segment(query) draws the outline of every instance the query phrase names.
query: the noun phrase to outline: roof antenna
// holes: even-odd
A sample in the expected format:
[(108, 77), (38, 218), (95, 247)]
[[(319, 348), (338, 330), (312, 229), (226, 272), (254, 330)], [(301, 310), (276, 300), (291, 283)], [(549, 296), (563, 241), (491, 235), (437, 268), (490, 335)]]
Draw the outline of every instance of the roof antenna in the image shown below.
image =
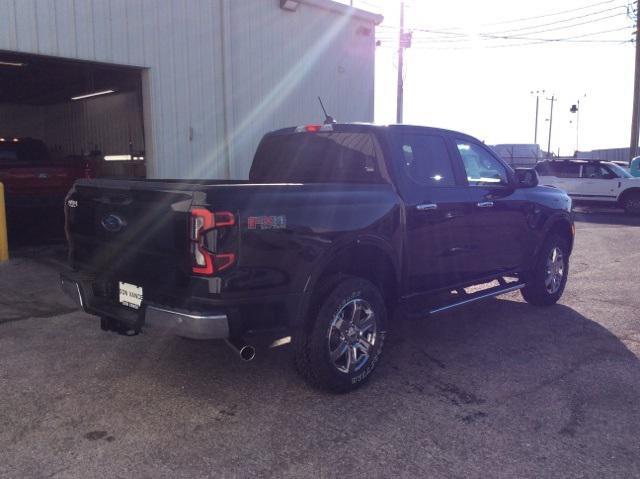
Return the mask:
[(332, 125), (336, 123), (335, 119), (332, 116), (328, 115), (328, 114), (323, 104), (322, 100), (320, 96), (318, 96), (318, 99), (325, 116), (324, 124), (327, 125)]

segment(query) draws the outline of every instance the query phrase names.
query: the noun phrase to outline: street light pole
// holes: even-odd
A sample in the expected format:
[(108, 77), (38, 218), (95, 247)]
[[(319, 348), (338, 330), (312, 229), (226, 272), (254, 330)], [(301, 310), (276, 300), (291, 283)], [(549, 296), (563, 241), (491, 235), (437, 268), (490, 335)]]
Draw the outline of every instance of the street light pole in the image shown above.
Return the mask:
[(631, 164), (631, 160), (637, 155), (639, 139), (640, 101), (640, 17), (640, 8), (636, 7), (636, 21), (635, 44), (635, 63), (634, 86), (633, 109), (632, 114), (631, 135), (629, 159), (629, 164)]
[(581, 99), (581, 98), (585, 98), (586, 94), (585, 93), (582, 97), (577, 100), (576, 104), (572, 105), (569, 111), (576, 114), (576, 156), (578, 155), (579, 149), (579, 134), (580, 122), (579, 124), (580, 117), (580, 113), (581, 105), (580, 107)]
[(397, 123), (400, 124), (403, 122), (403, 108), (404, 86), (403, 70), (404, 68), (404, 45), (403, 43), (405, 34), (404, 31), (404, 0), (400, 4), (400, 30), (399, 37), (398, 60), (397, 98)]
[(579, 130), (580, 110), (580, 101), (578, 98), (577, 102), (576, 123), (576, 154), (578, 154), (579, 150)]
[(553, 113), (554, 102), (557, 101), (557, 100), (553, 94), (552, 97), (546, 99), (551, 102), (550, 111), (549, 126), (548, 137), (547, 158), (551, 158), (551, 135), (552, 131)]

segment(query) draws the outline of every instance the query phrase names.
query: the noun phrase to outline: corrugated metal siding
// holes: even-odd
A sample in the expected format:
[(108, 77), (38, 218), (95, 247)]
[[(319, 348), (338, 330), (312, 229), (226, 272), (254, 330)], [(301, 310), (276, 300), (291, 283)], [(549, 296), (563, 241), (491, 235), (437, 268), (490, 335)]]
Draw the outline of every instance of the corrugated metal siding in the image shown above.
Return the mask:
[[(226, 174), (223, 72), (230, 81), (233, 110), (228, 112), (234, 157), (231, 162), (231, 177), (246, 177), (255, 147), (264, 132), (279, 127), (321, 120), (316, 97), (321, 95), (334, 116), (341, 121), (371, 121), (373, 116), (374, 34), (363, 35), (362, 28), (372, 30), (372, 23), (304, 4), (294, 13), (282, 11), (275, 0), (0, 0), (0, 50), (15, 51), (149, 68), (145, 107), (148, 120), (147, 149), (153, 153), (152, 175), (158, 177), (222, 177)], [(223, 71), (222, 5), (229, 9), (230, 72)]]
[[(231, 36), (234, 119), (235, 155), (231, 173), (235, 177), (246, 177), (258, 141), (265, 132), (282, 127), (322, 121), (323, 117), (317, 97), (321, 96), (331, 115), (340, 121), (371, 121), (373, 117), (374, 39), (372, 25), (318, 8), (302, 5), (295, 14), (275, 8), (272, 1), (232, 1), (231, 17), (232, 27)], [(368, 36), (358, 32), (363, 29), (370, 31)]]

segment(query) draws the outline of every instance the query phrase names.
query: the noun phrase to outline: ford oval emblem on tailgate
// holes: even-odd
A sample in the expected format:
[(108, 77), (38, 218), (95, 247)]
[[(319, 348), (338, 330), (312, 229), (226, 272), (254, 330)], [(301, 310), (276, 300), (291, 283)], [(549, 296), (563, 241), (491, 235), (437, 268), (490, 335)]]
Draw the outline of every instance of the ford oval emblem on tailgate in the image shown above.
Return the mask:
[(113, 214), (109, 214), (102, 218), (101, 223), (104, 229), (110, 232), (118, 232), (122, 230), (126, 225), (126, 221), (117, 215), (112, 213)]

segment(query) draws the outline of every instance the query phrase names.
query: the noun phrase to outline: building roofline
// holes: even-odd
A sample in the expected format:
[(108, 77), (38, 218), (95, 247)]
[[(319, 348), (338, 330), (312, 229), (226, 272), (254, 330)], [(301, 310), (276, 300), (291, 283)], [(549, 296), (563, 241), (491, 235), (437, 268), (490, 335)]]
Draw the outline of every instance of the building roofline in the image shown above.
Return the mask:
[(372, 23), (378, 26), (384, 19), (383, 15), (377, 14), (337, 2), (333, 0), (299, 0), (301, 4), (305, 4), (333, 12), (358, 18)]

